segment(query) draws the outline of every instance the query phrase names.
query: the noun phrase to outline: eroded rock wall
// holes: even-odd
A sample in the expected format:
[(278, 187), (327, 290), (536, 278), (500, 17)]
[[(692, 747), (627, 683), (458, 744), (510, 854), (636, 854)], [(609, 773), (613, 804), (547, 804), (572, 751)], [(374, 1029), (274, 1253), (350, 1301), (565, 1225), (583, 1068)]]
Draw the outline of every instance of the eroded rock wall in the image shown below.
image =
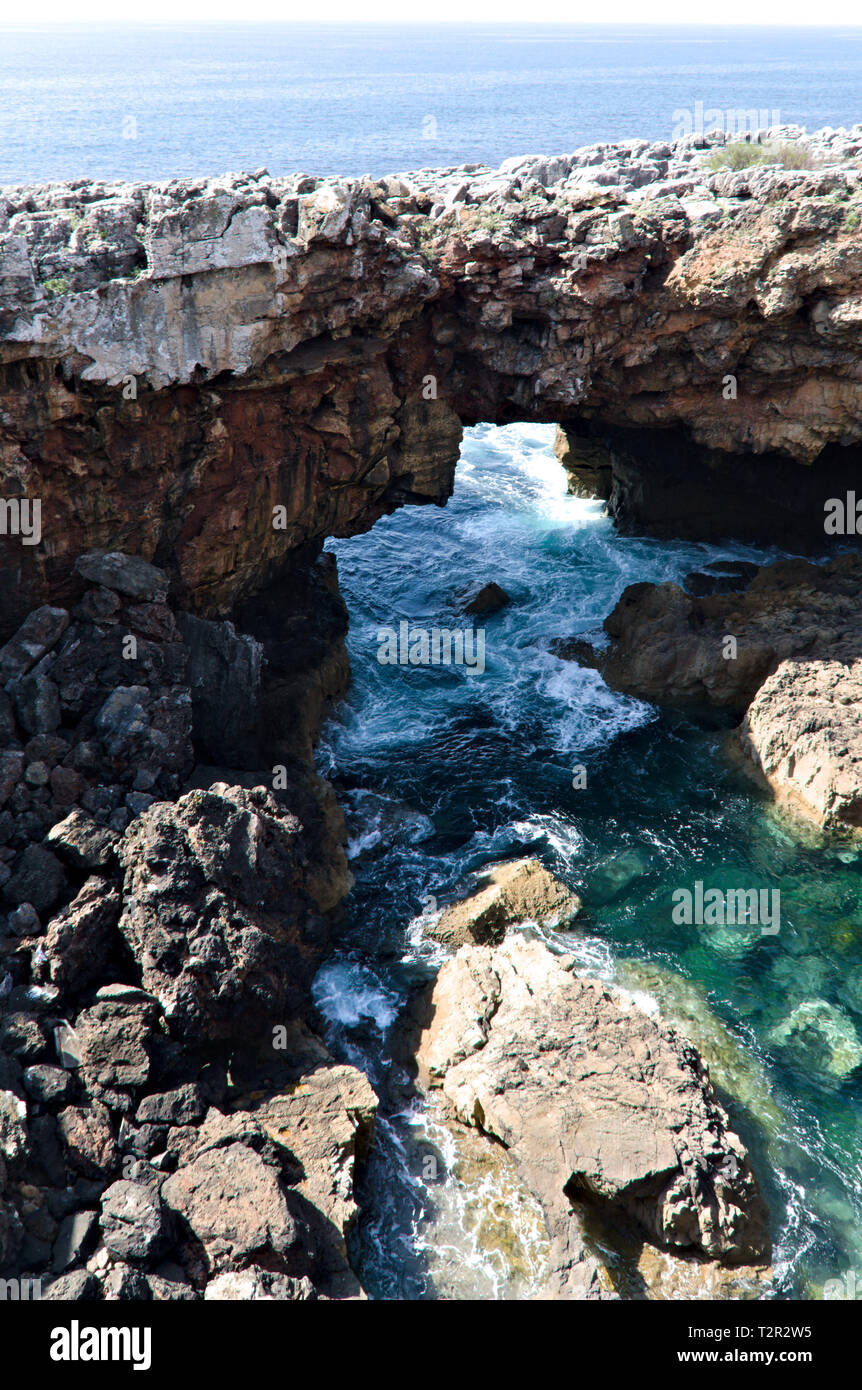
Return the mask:
[[(299, 549), (364, 529), (401, 502), (445, 501), (451, 489), (462, 423), (519, 420), (582, 422), (600, 439), (606, 430), (663, 431), (760, 478), (760, 460), (772, 457), (821, 472), (826, 497), (839, 462), (828, 450), (856, 450), (862, 439), (858, 334), (861, 266), (859, 141), (835, 135), (818, 146), (820, 166), (807, 172), (767, 167), (711, 173), (694, 142), (592, 147), (555, 160), (515, 159), (500, 167), (426, 172), (378, 181), (256, 175), (149, 185), (81, 183), (4, 190), (0, 210), (0, 498), (42, 501), (40, 543), (0, 535), (0, 600), (7, 629), (47, 596), (63, 601), (74, 555), (95, 548), (135, 551), (170, 571), (179, 603), (208, 617), (270, 584)], [(727, 376), (737, 379), (737, 399), (724, 396)]]

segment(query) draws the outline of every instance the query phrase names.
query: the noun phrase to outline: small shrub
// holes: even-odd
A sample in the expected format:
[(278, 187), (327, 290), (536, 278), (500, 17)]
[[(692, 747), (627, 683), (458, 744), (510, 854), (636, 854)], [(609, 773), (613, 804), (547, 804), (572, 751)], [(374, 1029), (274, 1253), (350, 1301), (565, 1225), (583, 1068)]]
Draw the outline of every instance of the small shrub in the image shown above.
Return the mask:
[(745, 142), (734, 142), (713, 151), (707, 162), (710, 168), (715, 171), (728, 170), (737, 171), (763, 162), (763, 152), (762, 147)]
[(70, 288), (68, 279), (64, 276), (57, 276), (49, 279), (44, 282), (42, 288), (46, 291), (49, 296), (56, 296), (68, 293)]
[(796, 144), (785, 142), (775, 145), (761, 146), (744, 141), (734, 142), (712, 152), (707, 162), (710, 168), (715, 171), (729, 170), (736, 171), (759, 165), (777, 164), (786, 169), (810, 169), (815, 167), (815, 162), (809, 151)]

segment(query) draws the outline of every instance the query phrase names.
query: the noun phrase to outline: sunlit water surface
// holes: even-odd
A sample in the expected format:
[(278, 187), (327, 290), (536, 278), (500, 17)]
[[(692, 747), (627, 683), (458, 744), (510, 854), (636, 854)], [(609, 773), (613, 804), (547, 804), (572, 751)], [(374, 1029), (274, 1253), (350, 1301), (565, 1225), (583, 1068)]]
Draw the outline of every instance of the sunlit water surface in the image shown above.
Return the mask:
[[(454, 496), (446, 508), (405, 508), (356, 539), (332, 542), (351, 619), (352, 691), (323, 736), (319, 761), (351, 815), (351, 853), (356, 882), (339, 948), (318, 975), (315, 990), (335, 1050), (364, 1069), (385, 1099), (375, 1147), (362, 1183), (363, 1217), (353, 1238), (353, 1257), (371, 1296), (386, 1298), (520, 1298), (541, 1286), (545, 1246), (540, 1213), (514, 1191), (509, 1167), (483, 1163), (471, 1140), (463, 1152), (435, 1114), (399, 1098), (400, 1067), (386, 1052), (398, 1014), (411, 991), (438, 968), (443, 955), (423, 939), (419, 919), (487, 862), (533, 854), (583, 895), (588, 911), (582, 927), (550, 944), (574, 952), (583, 971), (622, 982), (647, 1004), (686, 1021), (755, 1160), (771, 1204), (779, 1289), (796, 1296), (818, 1296), (824, 1281), (862, 1269), (862, 1113), (859, 1075), (833, 1076), (818, 1056), (780, 1047), (773, 1032), (803, 1000), (827, 1001), (842, 1033), (862, 1032), (862, 862), (847, 848), (807, 845), (792, 837), (724, 757), (722, 723), (667, 713), (610, 691), (596, 674), (548, 653), (554, 637), (594, 636), (628, 583), (680, 579), (719, 559), (773, 560), (778, 554), (736, 544), (721, 546), (619, 537), (597, 503), (569, 497), (547, 426), (474, 427), (465, 437)], [(378, 631), (407, 620), (411, 627), (463, 627), (459, 604), (465, 590), (493, 579), (510, 594), (511, 606), (485, 620), (486, 670), (380, 665)], [(698, 880), (713, 886), (780, 889), (779, 933), (674, 925), (671, 893)], [(573, 767), (586, 769), (586, 787), (573, 787)]]

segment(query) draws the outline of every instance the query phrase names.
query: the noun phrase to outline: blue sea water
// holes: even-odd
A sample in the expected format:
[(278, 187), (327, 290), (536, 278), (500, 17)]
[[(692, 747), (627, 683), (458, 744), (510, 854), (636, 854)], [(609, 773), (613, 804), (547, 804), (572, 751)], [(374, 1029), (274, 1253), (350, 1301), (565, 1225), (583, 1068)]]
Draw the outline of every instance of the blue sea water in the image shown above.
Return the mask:
[[(862, 1038), (862, 853), (796, 839), (723, 754), (726, 727), (657, 708), (609, 690), (595, 673), (551, 653), (554, 638), (601, 635), (601, 622), (629, 583), (674, 580), (717, 560), (773, 561), (779, 553), (733, 543), (717, 545), (618, 536), (599, 503), (569, 497), (547, 425), (480, 426), (466, 431), (453, 497), (446, 508), (404, 508), (359, 537), (331, 542), (350, 614), (351, 693), (322, 741), (320, 763), (348, 810), (355, 886), (340, 947), (317, 977), (316, 993), (334, 1051), (364, 1068), (385, 1099), (353, 1251), (370, 1293), (381, 1298), (522, 1298), (538, 1289), (475, 1234), (503, 1208), (510, 1226), (524, 1213), (493, 1186), (483, 1208), (473, 1183), (462, 1183), (447, 1135), (421, 1106), (405, 1110), (399, 1096), (400, 1062), (389, 1051), (399, 1010), (413, 988), (438, 969), (442, 953), (422, 936), (422, 921), (486, 864), (534, 854), (583, 896), (587, 914), (574, 932), (545, 935), (552, 948), (574, 953), (581, 971), (614, 981), (676, 1018), (706, 1052), (714, 1080), (754, 1158), (770, 1204), (778, 1291), (785, 1296), (820, 1297), (826, 1280), (848, 1281), (862, 1266), (862, 1072), (835, 1077), (812, 1052), (780, 1045), (781, 1026), (797, 1007), (813, 1001)], [(380, 664), (378, 633), (407, 621), (411, 629), (460, 626), (459, 595), (491, 580), (503, 585), (513, 603), (483, 623), (485, 671)], [(699, 880), (709, 886), (779, 890), (781, 927), (775, 934), (674, 924), (672, 893)], [(437, 1154), (433, 1181), (425, 1180), (423, 1162)], [(578, 767), (586, 771), (586, 787), (572, 785)]]
[(756, 108), (813, 128), (862, 120), (862, 28), (845, 30), (585, 25), (320, 25), (128, 25), (0, 25), (0, 184), (79, 178), (158, 179), (268, 167), (269, 172), (365, 175), (466, 163), (496, 164), (512, 154), (567, 152), (587, 143), (626, 138), (669, 139), (676, 110)]

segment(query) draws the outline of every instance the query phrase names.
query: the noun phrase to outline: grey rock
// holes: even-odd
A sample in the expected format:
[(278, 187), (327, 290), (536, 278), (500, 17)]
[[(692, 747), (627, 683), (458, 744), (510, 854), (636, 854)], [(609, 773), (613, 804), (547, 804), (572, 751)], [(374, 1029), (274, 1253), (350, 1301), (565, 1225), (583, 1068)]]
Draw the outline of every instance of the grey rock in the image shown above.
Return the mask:
[(202, 1088), (194, 1082), (168, 1092), (146, 1096), (140, 1101), (136, 1114), (137, 1124), (160, 1124), (179, 1125), (193, 1123), (203, 1119), (208, 1107)]
[(75, 571), (89, 583), (100, 585), (138, 601), (162, 603), (167, 595), (169, 582), (165, 573), (141, 558), (116, 552), (94, 552), (79, 557), (75, 564)]
[(99, 1299), (100, 1289), (99, 1282), (95, 1275), (89, 1271), (81, 1269), (63, 1275), (52, 1281), (42, 1294), (43, 1300), (68, 1302), (75, 1301), (93, 1301)]
[(0, 650), (0, 681), (5, 682), (30, 671), (35, 664), (53, 648), (68, 626), (70, 614), (62, 608), (44, 606), (35, 610), (27, 617), (13, 637)]
[(171, 1243), (171, 1227), (169, 1215), (162, 1203), (157, 1190), (139, 1182), (122, 1179), (109, 1187), (104, 1194), (100, 1222), (104, 1244), (111, 1254), (123, 1260), (143, 1261), (163, 1255)]
[(102, 1296), (105, 1301), (151, 1301), (153, 1295), (149, 1281), (143, 1272), (126, 1264), (119, 1263), (112, 1266), (107, 1272), (102, 1283)]
[(39, 914), (48, 913), (62, 895), (66, 886), (66, 877), (61, 863), (51, 851), (38, 844), (30, 844), (24, 850), (12, 876), (6, 885), (4, 892), (10, 901), (19, 905), (25, 903), (31, 904)]
[(55, 1273), (62, 1274), (73, 1265), (86, 1258), (94, 1247), (98, 1234), (98, 1212), (90, 1210), (71, 1213), (61, 1221), (59, 1230), (53, 1249), (52, 1267)]
[(29, 1096), (43, 1104), (56, 1104), (69, 1099), (74, 1086), (74, 1079), (67, 1069), (49, 1065), (40, 1064), (26, 1068), (23, 1075), (24, 1086)]

